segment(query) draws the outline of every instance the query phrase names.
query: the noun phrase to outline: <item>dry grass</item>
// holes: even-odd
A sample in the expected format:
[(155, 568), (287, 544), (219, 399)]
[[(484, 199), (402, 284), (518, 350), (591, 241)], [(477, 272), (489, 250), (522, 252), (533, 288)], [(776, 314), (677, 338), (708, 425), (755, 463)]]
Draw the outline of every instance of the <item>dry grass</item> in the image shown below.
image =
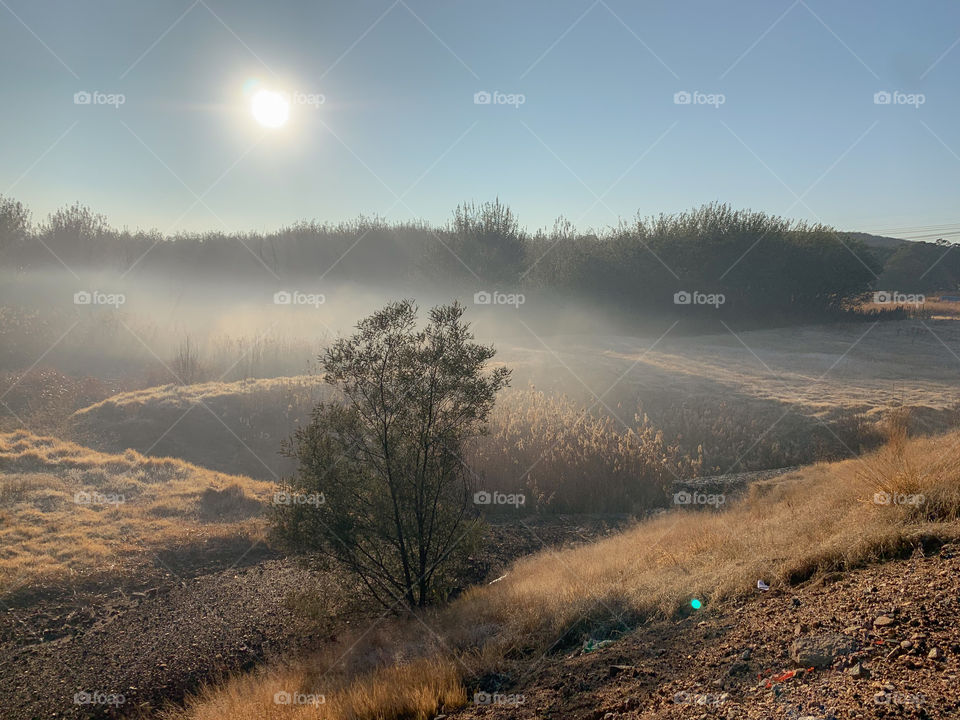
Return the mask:
[[(188, 713), (195, 720), (269, 720), (276, 718), (303, 720), (322, 718), (326, 720), (360, 720), (367, 717), (382, 720), (428, 720), (441, 711), (454, 710), (466, 704), (466, 696), (458, 666), (447, 660), (424, 659), (405, 664), (387, 666), (373, 671), (331, 690), (330, 683), (318, 669), (303, 664), (270, 668), (247, 675), (234, 677), (221, 688), (210, 688), (190, 702)], [(170, 719), (180, 717), (181, 713), (175, 711), (169, 714)]]
[(881, 314), (899, 311), (904, 317), (931, 318), (955, 318), (960, 317), (960, 303), (940, 300), (938, 296), (927, 296), (921, 304), (906, 303), (888, 303), (866, 302), (860, 306), (860, 310), (868, 314)]
[[(41, 581), (56, 581), (72, 576), (109, 572), (147, 561), (150, 553), (168, 547), (203, 543), (211, 539), (261, 535), (265, 521), (249, 508), (270, 500), (274, 484), (212, 472), (176, 459), (147, 457), (131, 450), (119, 455), (102, 453), (68, 442), (20, 431), (0, 435), (0, 588), (9, 589)], [(227, 494), (235, 508), (239, 492), (248, 500), (247, 513), (214, 518), (203, 503), (204, 493), (236, 487)]]
[(664, 503), (673, 479), (697, 475), (700, 468), (699, 460), (683, 456), (675, 445), (669, 445), (646, 417), (634, 416), (634, 427), (625, 427), (609, 415), (591, 413), (564, 395), (550, 395), (531, 389), (506, 393), (500, 398), (490, 418), (490, 432), (473, 444), (467, 457), (468, 464), (481, 476), (484, 489), (508, 493), (523, 492), (528, 498), (527, 506), (553, 512), (641, 512)]
[(923, 307), (934, 318), (956, 318), (960, 317), (960, 302), (942, 301), (937, 298), (931, 298), (926, 300)]
[(299, 397), (303, 392), (308, 395), (322, 383), (316, 376), (303, 375), (289, 377), (250, 379), (233, 382), (222, 382), (214, 381), (185, 386), (174, 384), (162, 385), (118, 394), (77, 411), (74, 416), (79, 417), (158, 404), (165, 407), (180, 407), (196, 403), (214, 403), (226, 399), (235, 399), (247, 396), (266, 396), (272, 399), (279, 397)]
[(187, 386), (166, 385), (118, 394), (76, 412), (72, 419), (72, 430), (82, 443), (108, 451), (119, 452), (127, 448), (182, 458), (187, 461), (224, 472), (271, 480), (293, 470), (293, 462), (278, 455), (282, 441), (289, 437), (299, 424), (305, 422), (318, 402), (330, 394), (330, 389), (313, 375), (231, 382), (210, 382)]
[[(866, 458), (816, 466), (755, 485), (744, 501), (721, 512), (672, 511), (639, 524), (620, 535), (580, 548), (538, 554), (518, 561), (500, 583), (470, 590), (449, 606), (423, 618), (443, 640), (470, 672), (452, 663), (449, 654), (421, 646), (405, 646), (402, 629), (391, 637), (359, 642), (342, 664), (354, 670), (354, 694), (339, 694), (337, 711), (300, 707), (295, 716), (265, 702), (277, 684), (303, 682), (315, 659), (269, 674), (237, 676), (220, 688), (211, 688), (175, 718), (180, 720), (247, 719), (274, 717), (396, 717), (393, 698), (423, 686), (424, 680), (411, 680), (405, 666), (391, 668), (390, 658), (407, 652), (442, 663), (451, 672), (459, 669), (465, 687), (483, 673), (510, 669), (511, 664), (535, 654), (581, 642), (585, 636), (614, 637), (652, 616), (670, 616), (689, 611), (690, 598), (701, 598), (706, 609), (729, 598), (750, 593), (760, 577), (776, 587), (805, 580), (819, 571), (846, 569), (905, 552), (930, 538), (953, 539), (960, 537), (960, 434), (908, 441), (895, 422), (887, 447)], [(922, 493), (926, 501), (921, 505), (875, 504), (873, 495), (880, 492)], [(381, 695), (380, 683), (392, 681), (383, 706), (369, 703)], [(372, 676), (361, 658), (380, 658), (380, 669)]]

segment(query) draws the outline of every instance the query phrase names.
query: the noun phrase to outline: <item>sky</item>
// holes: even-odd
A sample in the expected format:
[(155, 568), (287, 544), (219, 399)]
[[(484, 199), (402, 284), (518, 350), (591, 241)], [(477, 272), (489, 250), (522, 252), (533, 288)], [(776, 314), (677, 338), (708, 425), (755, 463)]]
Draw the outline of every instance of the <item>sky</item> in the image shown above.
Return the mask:
[[(112, 226), (177, 232), (270, 230), (306, 219), (336, 222), (361, 215), (444, 224), (460, 201), (507, 201), (527, 228), (551, 227), (560, 215), (582, 228), (602, 229), (639, 215), (678, 212), (713, 200), (850, 229), (897, 235), (924, 225), (957, 224), (957, 190), (960, 185), (960, 2), (865, 0), (664, 1), (590, 0), (289, 0), (267, 3), (250, 0), (95, 0), (0, 0), (0, 75), (4, 100), (0, 114), (0, 193), (24, 202), (39, 222), (57, 208), (78, 201), (105, 215)], [(263, 90), (280, 92), (290, 102), (288, 123), (278, 128), (263, 127), (251, 113), (251, 99)]]

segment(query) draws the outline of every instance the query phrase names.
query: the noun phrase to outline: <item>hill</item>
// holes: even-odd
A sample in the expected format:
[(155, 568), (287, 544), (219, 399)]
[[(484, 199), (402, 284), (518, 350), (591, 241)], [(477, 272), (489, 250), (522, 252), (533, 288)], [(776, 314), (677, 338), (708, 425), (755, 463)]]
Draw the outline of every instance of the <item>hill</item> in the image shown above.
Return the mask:
[(192, 385), (166, 385), (117, 394), (74, 413), (71, 424), (78, 438), (86, 444), (111, 452), (134, 449), (145, 454), (180, 457), (199, 465), (224, 472), (237, 473), (272, 481), (292, 466), (278, 454), (281, 443), (325, 395), (322, 383), (312, 375), (228, 382), (211, 382)]
[(86, 578), (125, 574), (144, 565), (154, 565), (156, 555), (171, 551), (186, 553), (223, 544), (251, 544), (261, 535), (264, 524), (262, 512), (274, 492), (274, 484), (243, 477), (218, 473), (170, 457), (147, 457), (130, 449), (122, 454), (104, 453), (73, 443), (20, 431), (0, 435), (0, 585), (9, 593), (42, 585), (79, 584)]
[[(669, 718), (702, 715), (708, 704), (729, 717), (801, 716), (847, 718), (884, 703), (916, 717), (949, 717), (958, 705), (949, 684), (957, 675), (960, 637), (953, 621), (958, 564), (952, 544), (960, 540), (960, 433), (907, 441), (902, 420), (890, 428), (888, 445), (863, 459), (814, 466), (755, 484), (744, 501), (717, 512), (671, 511), (597, 543), (558, 552), (545, 552), (516, 562), (499, 582), (471, 590), (447, 607), (379, 632), (346, 638), (317, 656), (239, 676), (206, 691), (175, 717), (192, 720), (257, 719), (268, 716), (277, 693), (323, 695), (324, 704), (290, 707), (284, 718), (430, 717), (439, 711), (457, 717)], [(882, 566), (876, 562), (939, 553), (939, 557)], [(757, 579), (766, 582), (772, 590), (759, 593)]]

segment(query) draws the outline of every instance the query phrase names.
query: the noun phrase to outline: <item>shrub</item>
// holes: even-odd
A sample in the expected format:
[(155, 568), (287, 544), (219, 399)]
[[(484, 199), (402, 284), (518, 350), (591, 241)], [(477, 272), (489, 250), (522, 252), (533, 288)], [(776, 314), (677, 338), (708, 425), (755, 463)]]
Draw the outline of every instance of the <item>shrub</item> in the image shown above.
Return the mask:
[(665, 504), (673, 480), (690, 477), (698, 473), (702, 461), (682, 455), (676, 445), (668, 445), (646, 417), (635, 416), (633, 427), (621, 427), (620, 422), (607, 415), (592, 415), (565, 396), (552, 396), (531, 388), (525, 391), (510, 393), (501, 399), (491, 416), (491, 433), (476, 440), (468, 452), (469, 463), (475, 470), (483, 487), (491, 491), (529, 494), (528, 509), (550, 512), (642, 512)]

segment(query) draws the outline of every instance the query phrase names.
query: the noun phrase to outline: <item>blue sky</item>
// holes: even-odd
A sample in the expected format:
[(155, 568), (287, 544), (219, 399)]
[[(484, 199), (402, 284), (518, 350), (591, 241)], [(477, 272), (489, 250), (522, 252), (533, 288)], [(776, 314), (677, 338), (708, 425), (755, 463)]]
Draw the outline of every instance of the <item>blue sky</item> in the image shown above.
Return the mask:
[[(960, 5), (954, 1), (829, 2), (822, 0), (657, 1), (380, 0), (256, 2), (248, 0), (170, 0), (160, 3), (5, 0), (0, 1), (0, 73), (5, 96), (0, 121), (0, 192), (25, 202), (38, 220), (57, 207), (77, 200), (105, 214), (113, 225), (162, 230), (261, 230), (311, 218), (336, 221), (364, 214), (445, 223), (458, 201), (502, 198), (530, 229), (550, 225), (560, 214), (582, 227), (602, 228), (634, 215), (677, 211), (714, 200), (868, 232), (955, 222), (960, 172)], [(289, 125), (272, 131), (257, 125), (249, 110), (251, 85), (324, 97), (321, 105), (293, 105)], [(82, 91), (124, 95), (123, 105), (74, 103), (74, 94)], [(524, 95), (522, 105), (474, 103), (479, 91)], [(876, 104), (874, 94), (899, 92), (900, 103)], [(676, 104), (677, 92), (701, 93), (698, 103)]]

